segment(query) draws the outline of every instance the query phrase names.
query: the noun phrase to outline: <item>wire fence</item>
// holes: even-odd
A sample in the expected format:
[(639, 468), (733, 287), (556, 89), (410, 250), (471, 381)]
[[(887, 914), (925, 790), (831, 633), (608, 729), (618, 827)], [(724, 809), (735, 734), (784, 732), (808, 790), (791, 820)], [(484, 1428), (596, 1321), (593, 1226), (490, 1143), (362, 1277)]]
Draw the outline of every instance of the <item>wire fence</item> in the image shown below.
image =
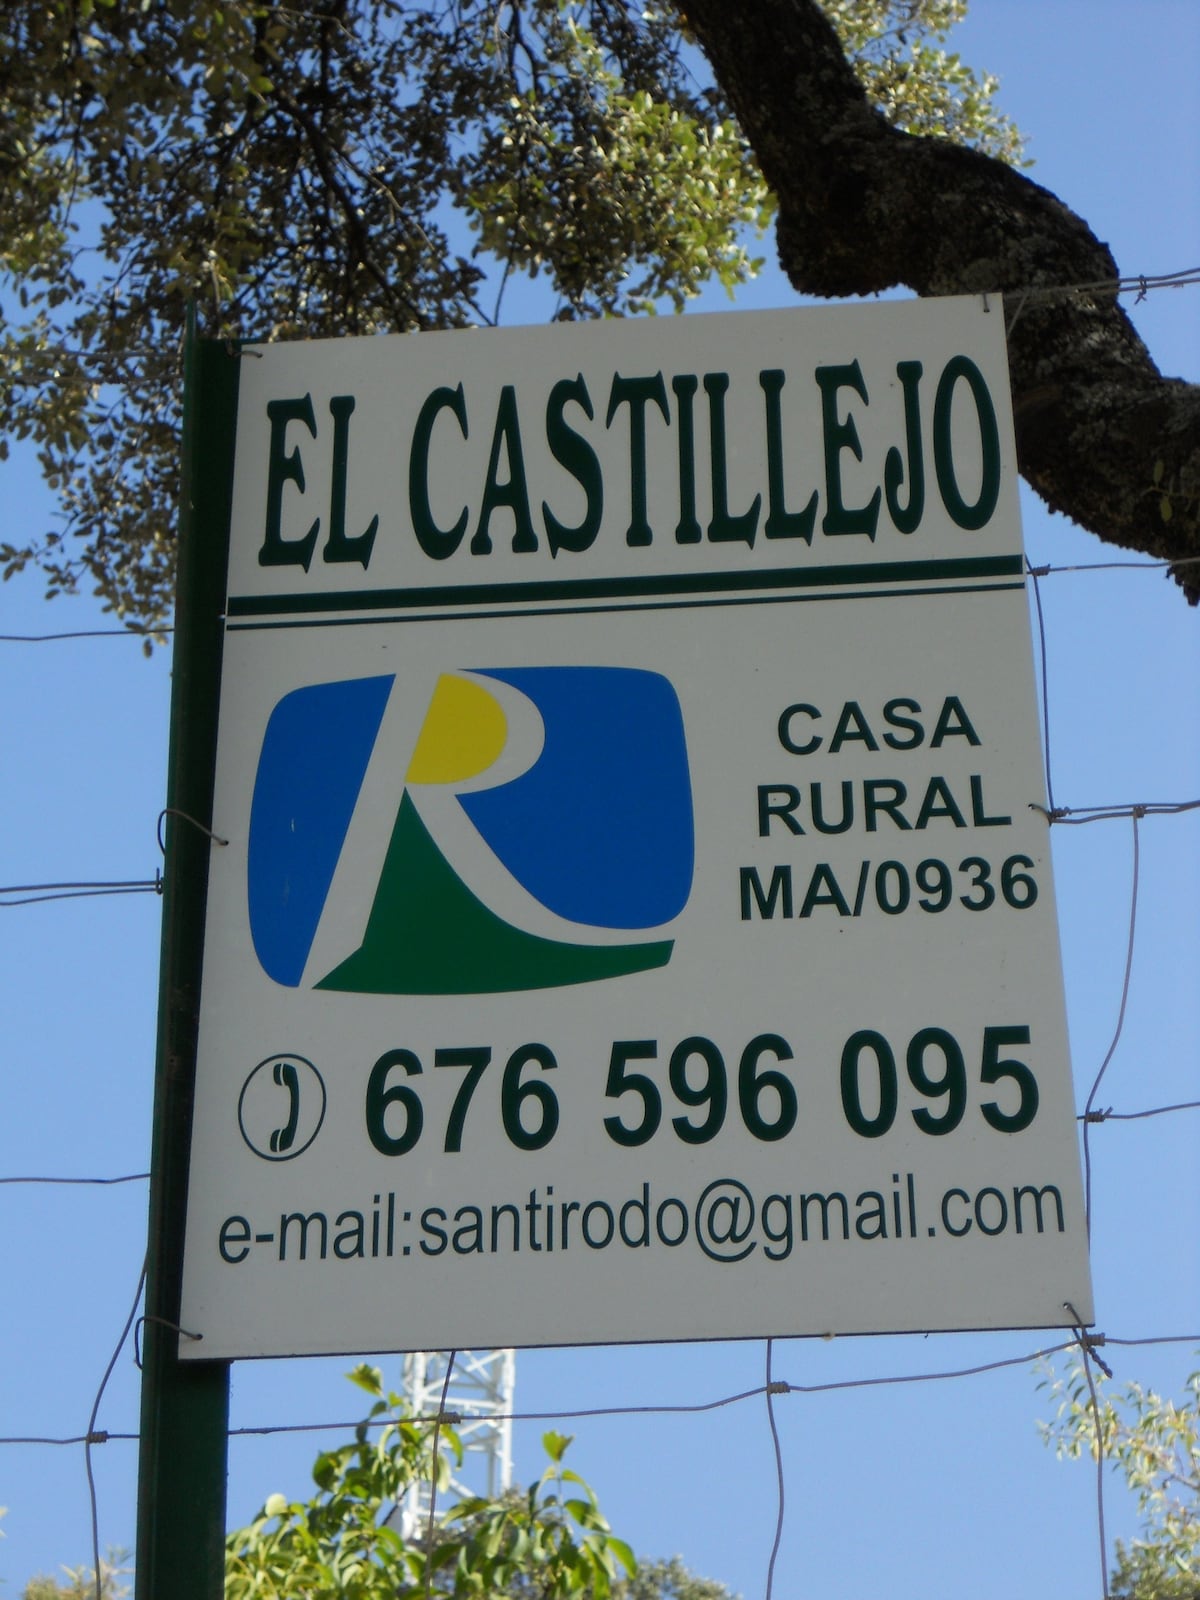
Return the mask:
[[(765, 1403), (776, 1495), (771, 1548), (764, 1555), (766, 1600), (772, 1600), (778, 1558), (787, 1520), (787, 1461), (776, 1412), (789, 1398), (960, 1382), (1070, 1354), (1077, 1356), (1087, 1388), (1096, 1441), (1095, 1534), (1101, 1593), (1110, 1594), (1105, 1488), (1107, 1466), (1097, 1372), (1113, 1377), (1101, 1350), (1113, 1347), (1134, 1350), (1174, 1346), (1200, 1346), (1200, 1329), (1153, 1332), (1137, 1327), (1120, 1332), (1087, 1330), (1072, 1305), (1063, 1305), (1072, 1326), (1071, 1337), (977, 1364), (804, 1383), (779, 1376), (777, 1340), (765, 1340), (764, 1382), (734, 1392), (682, 1403), (646, 1402), (544, 1409), (514, 1409), (499, 1421), (563, 1424), (597, 1418), (682, 1417)], [(1099, 1092), (1123, 1038), (1135, 978), (1142, 863), (1142, 830), (1151, 820), (1177, 818), (1200, 807), (1198, 798), (1058, 807), (1052, 786), (1051, 695), (1047, 662), (1047, 633), (1038, 584), (1045, 576), (1116, 568), (1137, 573), (1181, 564), (1139, 562), (1030, 567), (1040, 655), (1048, 825), (1126, 820), (1131, 831), (1124, 958), (1110, 1042), (1091, 1081), (1080, 1120), (1087, 1226), (1092, 1228), (1093, 1140), (1095, 1130), (1110, 1123), (1184, 1117), (1200, 1108), (1200, 1099), (1119, 1109), (1097, 1106)], [(31, 1450), (49, 1448), (79, 1451), (91, 1514), (90, 1538), (97, 1589), (100, 1593), (102, 1510), (96, 1488), (93, 1454), (99, 1449), (136, 1443), (137, 1429), (100, 1427), (100, 1414), (113, 1371), (132, 1340), (136, 1360), (146, 1268), (142, 1267), (127, 1315), (104, 1368), (84, 1428), (68, 1434), (0, 1434), (0, 1447)], [(14, 884), (0, 888), (0, 907), (30, 906), (47, 900), (162, 891), (158, 869), (152, 878), (86, 880)], [(230, 1441), (276, 1436), (350, 1433), (364, 1422), (357, 1416), (318, 1420), (285, 1419), (230, 1427)], [(144, 1183), (150, 1174), (140, 1171), (111, 1174), (0, 1173), (0, 1186), (109, 1187)], [(141, 635), (130, 629), (113, 629), (46, 635), (3, 635), (0, 642), (43, 642), (53, 640)], [(435, 1446), (441, 1428), (459, 1424), (463, 1418), (445, 1405), (452, 1357), (437, 1412), (412, 1419), (431, 1430)], [(431, 1530), (436, 1495), (430, 1493)], [(365, 1424), (384, 1427), (386, 1417)]]

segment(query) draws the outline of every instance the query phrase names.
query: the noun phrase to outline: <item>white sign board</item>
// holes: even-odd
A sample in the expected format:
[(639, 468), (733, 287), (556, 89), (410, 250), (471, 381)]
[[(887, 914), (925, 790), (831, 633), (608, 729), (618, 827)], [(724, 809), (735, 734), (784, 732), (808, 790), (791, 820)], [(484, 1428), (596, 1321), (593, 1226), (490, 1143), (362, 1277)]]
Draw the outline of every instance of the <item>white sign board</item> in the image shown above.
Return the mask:
[(978, 299), (263, 347), (242, 360), (214, 826), (230, 845), (211, 854), (182, 1319), (202, 1357), (1051, 1325), (1092, 1318), (1085, 1231), (1040, 762), (1002, 321)]

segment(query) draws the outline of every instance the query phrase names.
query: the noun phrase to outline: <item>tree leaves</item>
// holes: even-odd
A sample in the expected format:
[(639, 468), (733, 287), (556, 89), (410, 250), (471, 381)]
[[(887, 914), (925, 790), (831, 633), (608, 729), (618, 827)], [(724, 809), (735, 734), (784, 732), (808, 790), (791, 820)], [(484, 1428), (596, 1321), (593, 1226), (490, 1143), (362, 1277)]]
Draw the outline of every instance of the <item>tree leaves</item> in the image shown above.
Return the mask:
[(940, 49), (954, 25), (965, 18), (968, 0), (822, 0), (822, 5), (871, 100), (895, 128), (914, 135), (947, 137), (1014, 165), (1023, 165), (1023, 138), (1014, 124), (994, 107), (999, 80), (990, 74), (979, 75), (956, 54)]
[(1136, 1497), (1143, 1524), (1143, 1533), (1127, 1545), (1117, 1541), (1117, 1566), (1112, 1585), (1113, 1600), (1193, 1600), (1200, 1582), (1200, 1370), (1186, 1380), (1183, 1399), (1174, 1401), (1132, 1382), (1114, 1397), (1102, 1393), (1098, 1429), (1084, 1370), (1076, 1364), (1062, 1377), (1048, 1373), (1043, 1385), (1057, 1405), (1053, 1420), (1039, 1425), (1044, 1438), (1063, 1459), (1098, 1458), (1098, 1436), (1106, 1459), (1121, 1472)]
[[(313, 0), (299, 8), (262, 0), (9, 0), (0, 19), (0, 290), (8, 289), (17, 321), (0, 314), (0, 454), (14, 441), (33, 447), (61, 512), (53, 527), (25, 530), (0, 553), (6, 577), (37, 564), (52, 594), (90, 583), (112, 612), (142, 629), (164, 626), (172, 604), (182, 333), (189, 301), (206, 337), (270, 340), (453, 327), (496, 321), (514, 273), (546, 282), (548, 315), (569, 318), (679, 310), (712, 278), (731, 293), (757, 269), (749, 242), (771, 219), (774, 202), (719, 92), (669, 14), (621, 0)], [(992, 86), (931, 45), (963, 8), (963, 0), (825, 0), (868, 88), (898, 125), (1016, 153), (1013, 131), (990, 110)]]
[[(279, 1493), (270, 1495), (255, 1520), (227, 1538), (225, 1600), (397, 1600), (429, 1594), (447, 1599), (508, 1594), (540, 1600), (607, 1600), (621, 1571), (632, 1578), (638, 1567), (629, 1546), (612, 1535), (591, 1488), (561, 1463), (570, 1439), (554, 1433), (544, 1436), (551, 1462), (541, 1480), (524, 1494), (462, 1500), (436, 1522), (430, 1544), (421, 1532), (406, 1540), (392, 1516), (407, 1494), (435, 1473), (444, 1487), (449, 1468), (444, 1455), (433, 1461), (431, 1428), (407, 1419), (399, 1396), (385, 1393), (379, 1371), (363, 1364), (347, 1376), (377, 1399), (352, 1443), (321, 1453), (312, 1471), (318, 1492), (308, 1500), (292, 1502)], [(459, 1441), (445, 1428), (438, 1430), (442, 1444), (461, 1457)], [(564, 1499), (562, 1483), (576, 1484), (582, 1493)]]

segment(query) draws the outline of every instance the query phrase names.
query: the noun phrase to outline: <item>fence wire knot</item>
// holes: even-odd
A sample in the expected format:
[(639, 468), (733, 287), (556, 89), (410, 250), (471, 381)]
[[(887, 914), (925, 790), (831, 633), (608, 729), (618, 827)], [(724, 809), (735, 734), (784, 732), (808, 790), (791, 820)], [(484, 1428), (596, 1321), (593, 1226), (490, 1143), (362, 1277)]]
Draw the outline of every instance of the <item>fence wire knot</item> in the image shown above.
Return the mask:
[(1086, 1358), (1093, 1360), (1108, 1379), (1113, 1379), (1113, 1371), (1098, 1351), (1106, 1342), (1104, 1333), (1090, 1333), (1084, 1327), (1077, 1311), (1071, 1302), (1063, 1302), (1065, 1308), (1075, 1321), (1075, 1331), (1078, 1342)]
[(88, 1446), (109, 1443), (109, 1433), (105, 1430), (92, 1430), (87, 1433), (85, 1437), (85, 1442)]
[(774, 1380), (766, 1385), (766, 1393), (771, 1396), (789, 1394), (792, 1392), (792, 1386), (787, 1381), (781, 1380)]
[(1038, 812), (1044, 816), (1048, 823), (1052, 824), (1069, 816), (1072, 811), (1067, 807), (1053, 807), (1047, 808), (1036, 802), (1029, 802), (1027, 808)]
[(1112, 1113), (1112, 1106), (1107, 1108), (1094, 1110), (1085, 1113), (1083, 1120), (1088, 1123), (1101, 1123), (1107, 1120)]

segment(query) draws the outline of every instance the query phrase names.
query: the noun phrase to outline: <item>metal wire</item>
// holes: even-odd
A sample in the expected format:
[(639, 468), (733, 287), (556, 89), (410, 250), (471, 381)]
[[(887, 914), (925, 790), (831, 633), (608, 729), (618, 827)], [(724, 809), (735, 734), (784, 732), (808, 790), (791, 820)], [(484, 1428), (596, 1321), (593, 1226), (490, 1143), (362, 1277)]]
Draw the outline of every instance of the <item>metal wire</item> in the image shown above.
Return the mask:
[(18, 898), (0, 898), (0, 907), (14, 907), (51, 901), (142, 893), (162, 893), (162, 877), (157, 873), (153, 880), (103, 880), (37, 884), (24, 884), (0, 887), (0, 896), (18, 896)]
[(97, 638), (129, 638), (162, 640), (176, 630), (172, 627), (142, 629), (124, 628), (74, 630), (41, 634), (0, 634), (0, 643), (35, 643)]
[[(768, 1338), (766, 1342), (766, 1377), (765, 1392), (767, 1416), (773, 1444), (777, 1481), (777, 1517), (774, 1538), (768, 1565), (765, 1593), (765, 1600), (772, 1600), (775, 1568), (783, 1534), (785, 1514), (785, 1484), (781, 1444), (774, 1412), (774, 1396), (777, 1391), (772, 1378), (772, 1360), (773, 1340)], [(781, 1385), (781, 1390), (787, 1393), (788, 1385)]]
[(1048, 810), (1035, 803), (1030, 803), (1029, 809), (1040, 811), (1053, 824), (1083, 825), (1091, 822), (1127, 818), (1140, 818), (1150, 815), (1178, 815), (1200, 808), (1200, 799), (1180, 802), (1138, 802), (1089, 807), (1060, 807)]
[(452, 1350), (448, 1355), (440, 1399), (438, 1416), (435, 1420), (431, 1442), (430, 1497), (425, 1568), (425, 1590), (426, 1600), (432, 1600), (432, 1579), (435, 1535), (436, 1529), (436, 1504), (440, 1458), (440, 1432), (444, 1417), (447, 1397), (457, 1352)]
[(1113, 1038), (1092, 1086), (1083, 1114), (1083, 1145), (1085, 1192), (1085, 1216), (1089, 1239), (1091, 1232), (1092, 1168), (1090, 1142), (1091, 1114), (1097, 1093), (1122, 1035), (1127, 1006), (1136, 936), (1140, 862), (1138, 815), (1136, 809), (1132, 816), (1133, 836), (1133, 852), (1128, 939), (1120, 1002)]
[[(776, 1397), (788, 1394), (813, 1395), (868, 1388), (879, 1388), (964, 1379), (1020, 1366), (1025, 1367), (1075, 1348), (1080, 1339), (1075, 1329), (1072, 1338), (1013, 1356), (962, 1367), (927, 1372), (905, 1373), (808, 1384), (772, 1379), (770, 1392)], [(600, 1408), (506, 1413), (504, 1419), (519, 1422), (569, 1421), (598, 1416), (637, 1416), (708, 1412), (766, 1396), (766, 1383), (708, 1402), (687, 1405), (650, 1403)], [(318, 1432), (352, 1432), (364, 1423), (361, 1416), (317, 1422), (244, 1425), (229, 1429), (229, 1438), (247, 1438)], [(1200, 1345), (1200, 1332), (1132, 1336), (1086, 1333), (1094, 1357), (1096, 1348), (1112, 1346), (1138, 1348), (1177, 1345)], [(70, 1447), (86, 1444), (89, 1434), (62, 1436), (0, 1436), (0, 1445)], [(90, 1434), (93, 1443), (137, 1442), (137, 1431), (107, 1431)], [(441, 1412), (409, 1419), (413, 1425), (435, 1428), (453, 1423), (453, 1413)], [(386, 1418), (368, 1420), (366, 1427), (388, 1427)]]
[(147, 1261), (143, 1259), (134, 1298), (119, 1338), (106, 1367), (95, 1397), (84, 1442), (84, 1457), (89, 1496), (95, 1587), (95, 1600), (103, 1600), (99, 1532), (98, 1504), (91, 1452), (95, 1436), (95, 1424), (106, 1387), (132, 1327), (141, 1299), (147, 1273)]
[(1104, 1487), (1105, 1448), (1103, 1421), (1094, 1378), (1091, 1368), (1093, 1360), (1097, 1360), (1092, 1349), (1092, 1341), (1085, 1332), (1074, 1308), (1069, 1301), (1064, 1306), (1076, 1320), (1076, 1335), (1083, 1358), (1083, 1369), (1088, 1388), (1096, 1433), (1097, 1479), (1096, 1483), (1100, 1565), (1104, 1600), (1109, 1600), (1109, 1582), (1105, 1520)]
[(1047, 564), (1028, 568), (1031, 576), (1038, 577), (1058, 574), (1113, 570), (1135, 572), (1164, 571), (1200, 564), (1200, 556), (1192, 557), (1166, 558), (1153, 561), (1118, 561), (1066, 564)]
[(114, 1186), (139, 1181), (146, 1181), (150, 1176), (149, 1172), (107, 1177), (86, 1177), (30, 1176), (0, 1176), (0, 1185), (108, 1186)]
[(1028, 571), (1033, 579), (1033, 588), (1040, 646), (1040, 672), (1044, 762), (1048, 802), (1050, 814), (1055, 812), (1052, 780), (1047, 655), (1047, 646), (1045, 626), (1039, 583), (1040, 572), (1029, 566)]
[(1200, 1101), (1180, 1103), (1133, 1112), (1117, 1112), (1110, 1108), (1081, 1115), (1077, 1120), (1086, 1120), (1092, 1123), (1097, 1123), (1109, 1121), (1139, 1120), (1182, 1111), (1200, 1109)]

